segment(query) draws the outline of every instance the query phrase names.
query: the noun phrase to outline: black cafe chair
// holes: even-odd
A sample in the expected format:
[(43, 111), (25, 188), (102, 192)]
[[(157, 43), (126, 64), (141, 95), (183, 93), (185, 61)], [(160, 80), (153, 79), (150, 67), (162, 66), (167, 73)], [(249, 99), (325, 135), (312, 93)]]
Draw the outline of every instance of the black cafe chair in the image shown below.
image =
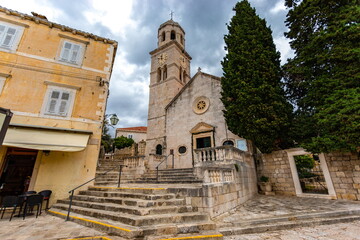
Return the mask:
[(23, 215), (23, 219), (25, 219), (25, 217), (29, 209), (32, 211), (35, 206), (37, 206), (37, 210), (36, 217), (37, 218), (39, 214), (39, 211), (41, 211), (41, 207), (43, 199), (43, 195), (37, 194), (35, 195), (31, 195), (26, 198), (25, 206), (24, 208)]
[[(45, 210), (48, 210), (49, 208), (49, 200), (52, 193), (52, 191), (50, 190), (42, 190), (44, 191), (39, 191), (41, 192), (37, 193), (43, 196), (43, 201), (46, 201), (46, 206)], [(41, 210), (40, 213), (41, 215)]]
[(16, 196), (5, 196), (3, 199), (3, 200), (0, 207), (0, 213), (2, 210), (1, 219), (2, 219), (4, 214), (6, 210), (6, 208), (13, 208), (12, 214), (11, 215), (9, 220), (10, 222), (15, 212), (18, 205), (18, 197)]

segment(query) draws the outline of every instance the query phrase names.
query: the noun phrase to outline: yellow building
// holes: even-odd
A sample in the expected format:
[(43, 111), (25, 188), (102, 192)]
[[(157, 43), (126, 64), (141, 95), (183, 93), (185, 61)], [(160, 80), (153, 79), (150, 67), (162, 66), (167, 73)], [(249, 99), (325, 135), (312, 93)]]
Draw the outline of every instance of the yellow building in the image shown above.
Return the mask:
[(0, 107), (10, 109), (14, 114), (10, 122), (10, 126), (0, 149), (0, 195), (19, 194), (26, 190), (32, 190), (39, 191), (49, 189), (53, 191), (51, 202), (68, 196), (68, 191), (80, 184), (94, 177), (96, 168), (101, 140), (102, 126), (108, 94), (109, 83), (118, 42), (48, 21), (46, 17), (35, 13), (31, 16), (0, 7)]

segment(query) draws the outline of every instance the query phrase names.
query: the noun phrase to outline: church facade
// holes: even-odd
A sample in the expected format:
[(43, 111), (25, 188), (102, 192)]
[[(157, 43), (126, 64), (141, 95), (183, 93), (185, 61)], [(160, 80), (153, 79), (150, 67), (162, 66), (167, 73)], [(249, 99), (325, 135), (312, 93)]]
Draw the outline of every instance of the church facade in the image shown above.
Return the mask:
[(194, 164), (194, 149), (211, 148), (226, 145), (232, 145), (244, 151), (248, 150), (246, 140), (230, 132), (227, 128), (222, 112), (224, 108), (220, 99), (221, 95), (221, 82), (219, 77), (201, 72), (200, 67), (194, 76), (190, 77), (190, 69), (191, 57), (185, 50), (185, 30), (176, 22), (170, 20), (160, 25), (158, 32), (158, 47), (150, 52), (151, 60), (150, 85), (147, 140), (146, 145), (146, 156), (148, 156), (150, 168), (154, 167), (167, 156), (171, 156), (172, 160), (167, 161), (167, 168), (192, 168)]

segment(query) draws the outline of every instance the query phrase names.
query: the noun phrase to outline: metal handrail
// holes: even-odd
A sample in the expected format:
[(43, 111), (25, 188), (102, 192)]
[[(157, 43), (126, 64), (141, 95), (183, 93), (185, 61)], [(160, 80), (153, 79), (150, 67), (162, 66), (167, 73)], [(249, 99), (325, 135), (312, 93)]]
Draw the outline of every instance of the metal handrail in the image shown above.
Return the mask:
[[(166, 157), (166, 158), (159, 163), (156, 167), (156, 180), (158, 183), (159, 179), (159, 167), (165, 160), (167, 162), (168, 157), (172, 155), (173, 157), (173, 154), (171, 153), (167, 156)], [(174, 166), (174, 161), (173, 163), (173, 168)]]
[[(69, 206), (67, 216), (65, 221), (68, 221), (70, 218), (70, 214), (72, 203), (72, 201), (74, 193), (75, 190), (85, 185), (90, 182), (95, 180), (97, 177), (105, 175), (111, 171), (113, 171), (113, 169), (112, 169), (100, 174), (97, 176), (80, 185), (69, 191), (69, 195), (71, 192)], [(128, 167), (125, 165), (121, 165), (120, 163), (119, 170), (118, 187), (118, 188), (120, 187), (120, 183), (121, 173), (123, 167)]]

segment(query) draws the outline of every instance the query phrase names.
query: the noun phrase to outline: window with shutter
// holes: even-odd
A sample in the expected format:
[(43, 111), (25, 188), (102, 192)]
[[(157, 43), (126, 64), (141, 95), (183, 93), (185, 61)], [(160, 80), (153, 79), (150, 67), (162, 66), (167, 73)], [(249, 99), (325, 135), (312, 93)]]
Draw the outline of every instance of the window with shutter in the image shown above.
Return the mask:
[(60, 59), (58, 60), (74, 64), (80, 64), (81, 59), (80, 58), (82, 47), (80, 44), (77, 44), (72, 42), (64, 41), (64, 43), (61, 52)]
[(14, 25), (2, 22), (0, 22), (0, 48), (4, 49), (13, 50), (16, 48), (17, 44), (18, 41), (21, 34), (22, 28), (19, 26)]
[(73, 90), (71, 90), (63, 88), (59, 88), (57, 89), (50, 89), (49, 94), (49, 98), (47, 104), (46, 111), (45, 109), (45, 114), (50, 115), (61, 116), (65, 117), (68, 116), (70, 106), (72, 103), (73, 96), (74, 94)]

